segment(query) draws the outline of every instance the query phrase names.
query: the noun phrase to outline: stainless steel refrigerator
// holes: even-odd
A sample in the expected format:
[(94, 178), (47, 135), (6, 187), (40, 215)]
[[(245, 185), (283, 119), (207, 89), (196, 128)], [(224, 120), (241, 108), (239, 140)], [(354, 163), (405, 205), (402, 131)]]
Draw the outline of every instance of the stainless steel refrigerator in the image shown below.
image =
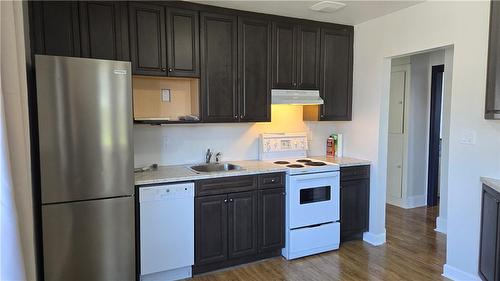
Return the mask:
[(35, 59), (41, 179), (44, 280), (135, 280), (135, 237), (133, 155), (131, 86), (131, 68), (129, 62), (37, 55)]

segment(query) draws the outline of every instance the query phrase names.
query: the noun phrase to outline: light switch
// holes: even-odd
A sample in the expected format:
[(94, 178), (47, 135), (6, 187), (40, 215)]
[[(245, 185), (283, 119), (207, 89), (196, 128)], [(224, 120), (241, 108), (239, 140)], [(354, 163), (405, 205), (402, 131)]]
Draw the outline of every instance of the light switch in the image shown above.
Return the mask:
[(170, 102), (171, 100), (170, 89), (162, 89), (161, 92), (162, 102)]
[(476, 133), (473, 131), (464, 131), (461, 136), (460, 138), (460, 142), (461, 144), (474, 145), (476, 142)]

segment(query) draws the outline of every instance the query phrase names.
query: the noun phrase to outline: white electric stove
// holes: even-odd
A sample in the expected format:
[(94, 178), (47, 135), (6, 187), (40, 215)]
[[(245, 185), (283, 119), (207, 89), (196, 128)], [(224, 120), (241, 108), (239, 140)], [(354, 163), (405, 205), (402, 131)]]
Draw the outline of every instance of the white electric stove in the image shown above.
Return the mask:
[(279, 134), (262, 134), (260, 140), (259, 158), (287, 168), (286, 185), (286, 202), (285, 247), (282, 251), (282, 255), (288, 259), (292, 259), (323, 252), (338, 249), (340, 241), (340, 184), (339, 165), (331, 163), (320, 161), (306, 157), (308, 148), (307, 137), (306, 133), (281, 133)]

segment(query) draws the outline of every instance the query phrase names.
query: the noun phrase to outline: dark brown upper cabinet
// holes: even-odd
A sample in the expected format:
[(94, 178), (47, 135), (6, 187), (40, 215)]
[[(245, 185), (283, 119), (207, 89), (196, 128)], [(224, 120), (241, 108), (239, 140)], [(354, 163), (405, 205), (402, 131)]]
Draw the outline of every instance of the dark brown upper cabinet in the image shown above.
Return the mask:
[(272, 87), (279, 89), (319, 89), (320, 51), (320, 28), (316, 26), (283, 22), (275, 22), (273, 25), (273, 58), (272, 65), (273, 69), (272, 73), (273, 81)]
[(129, 18), (130, 30), (132, 70), (134, 74), (164, 76), (166, 75), (166, 57), (167, 53), (166, 51), (165, 10), (164, 6), (141, 3), (130, 3), (129, 10)]
[(200, 16), (201, 71), (202, 120), (206, 122), (234, 122), (239, 120), (237, 92), (237, 19), (235, 16), (202, 12)]
[(238, 79), (239, 104), (239, 117), (240, 121), (252, 122), (263, 121), (271, 121), (271, 25), (269, 21), (250, 18), (239, 17), (238, 20)]
[(194, 11), (174, 8), (167, 8), (161, 5), (155, 5), (144, 3), (130, 3), (129, 13), (130, 31), (130, 41), (132, 65), (132, 70), (134, 74), (142, 75), (165, 76), (195, 77), (199, 77), (199, 39), (198, 12)]
[(80, 33), (80, 28), (78, 8), (78, 2), (49, 1), (45, 2), (42, 1), (30, 2), (31, 22), (33, 30), (34, 40), (33, 45), (35, 54), (57, 55), (64, 56), (81, 56)]
[(115, 60), (129, 60), (128, 39), (127, 12), (127, 7), (125, 2), (106, 2), (90, 1), (88, 2), (79, 2), (81, 39), (82, 52), (82, 56), (91, 58)]
[(496, 1), (491, 1), (490, 18), (489, 43), (487, 71), (486, 99), (485, 106), (485, 119), (500, 119), (500, 62), (500, 2)]
[(352, 28), (345, 27), (336, 29), (321, 28), (320, 67), (320, 88), (320, 95), (324, 101), (324, 105), (318, 106), (314, 105), (310, 106), (304, 106), (304, 120), (311, 121), (347, 121), (352, 120), (352, 85), (353, 45), (353, 32)]
[(168, 56), (168, 76), (191, 77), (199, 77), (199, 15), (197, 11), (172, 8), (167, 8), (167, 40), (168, 44), (167, 48)]
[(129, 46), (127, 15), (127, 2), (90, 1), (86, 2), (45, 2), (30, 2), (33, 25), (34, 43), (35, 54), (42, 54), (116, 60), (129, 60)]
[(347, 121), (352, 119), (352, 88), (353, 40), (352, 33), (347, 29), (321, 29), (321, 55), (320, 94), (325, 103), (321, 106), (319, 120), (342, 121)]
[(319, 89), (320, 52), (320, 29), (316, 26), (298, 25), (297, 30), (298, 30), (297, 57), (297, 89)]
[(273, 79), (272, 84), (273, 88), (286, 89), (292, 89), (297, 86), (296, 77), (296, 44), (297, 38), (296, 25), (289, 23), (273, 22), (273, 43), (272, 47), (273, 53), (273, 66), (272, 75)]

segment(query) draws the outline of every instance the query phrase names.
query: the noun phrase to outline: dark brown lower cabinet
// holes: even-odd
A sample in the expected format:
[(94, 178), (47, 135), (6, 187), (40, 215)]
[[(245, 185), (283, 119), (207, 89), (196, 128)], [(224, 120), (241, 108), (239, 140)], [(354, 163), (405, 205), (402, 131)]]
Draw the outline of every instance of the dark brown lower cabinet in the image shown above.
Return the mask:
[(479, 274), (482, 280), (494, 281), (500, 280), (500, 199), (500, 193), (487, 185), (483, 185), (482, 194), (481, 228), (480, 243)]
[(285, 239), (284, 227), (285, 219), (285, 188), (273, 188), (275, 189), (259, 190), (259, 205), (258, 209), (259, 215), (259, 251), (261, 252), (273, 250), (278, 250), (284, 247)]
[[(233, 177), (198, 181), (195, 185), (197, 189), (210, 185), (220, 195), (198, 196), (204, 193), (197, 190), (198, 197), (195, 198), (195, 264), (192, 269), (195, 274), (244, 263), (279, 255), (284, 245), (284, 231), (285, 207), (284, 186), (275, 187), (278, 180), (285, 176), (280, 173), (262, 175)], [(271, 183), (265, 182), (267, 178), (275, 180)], [(259, 182), (259, 187), (255, 186), (253, 182)], [(249, 180), (250, 176), (254, 180)]]
[(228, 200), (229, 233), (228, 238), (229, 242), (228, 257), (233, 258), (241, 257), (257, 253), (257, 191), (252, 191), (250, 192), (243, 192), (228, 195)]
[(368, 230), (369, 216), (369, 195), (370, 189), (369, 166), (357, 166), (353, 167), (349, 167), (341, 168), (340, 198), (341, 210), (340, 216), (341, 218), (341, 242), (357, 239), (361, 239), (364, 232)]
[(227, 220), (227, 195), (215, 195), (195, 198), (195, 264), (200, 265), (227, 260), (227, 231), (228, 227)]

